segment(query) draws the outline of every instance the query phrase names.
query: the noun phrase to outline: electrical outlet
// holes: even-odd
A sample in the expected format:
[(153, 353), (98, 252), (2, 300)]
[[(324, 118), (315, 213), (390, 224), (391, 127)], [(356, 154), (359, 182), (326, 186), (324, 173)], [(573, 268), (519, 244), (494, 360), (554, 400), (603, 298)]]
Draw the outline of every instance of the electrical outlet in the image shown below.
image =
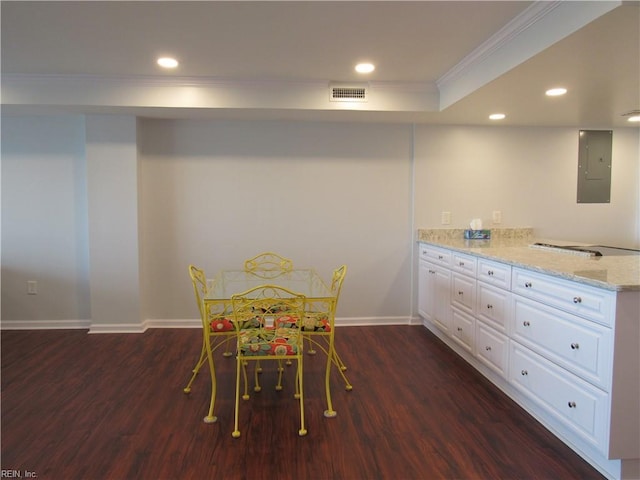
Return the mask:
[(451, 212), (447, 211), (443, 211), (441, 214), (441, 224), (445, 225), (449, 225), (451, 222)]
[(37, 293), (37, 281), (31, 280), (32, 281), (27, 281), (27, 294), (32, 295), (36, 295)]
[(492, 214), (492, 220), (493, 224), (500, 224), (502, 220), (502, 215), (501, 211), (493, 211)]

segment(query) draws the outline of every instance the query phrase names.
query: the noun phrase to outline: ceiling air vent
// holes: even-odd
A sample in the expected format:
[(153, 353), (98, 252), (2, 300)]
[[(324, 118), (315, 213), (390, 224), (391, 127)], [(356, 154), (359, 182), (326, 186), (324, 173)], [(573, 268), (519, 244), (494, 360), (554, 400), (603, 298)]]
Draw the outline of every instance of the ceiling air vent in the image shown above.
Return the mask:
[(366, 102), (367, 98), (368, 90), (366, 85), (346, 85), (330, 84), (330, 101), (339, 102)]

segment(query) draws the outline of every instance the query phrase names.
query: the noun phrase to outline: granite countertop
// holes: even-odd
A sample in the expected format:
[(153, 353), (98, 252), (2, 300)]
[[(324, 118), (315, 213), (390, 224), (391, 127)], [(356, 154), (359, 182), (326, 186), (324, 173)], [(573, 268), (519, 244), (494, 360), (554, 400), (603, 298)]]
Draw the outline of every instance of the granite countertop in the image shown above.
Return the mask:
[(573, 242), (562, 242), (535, 238), (532, 228), (514, 229), (492, 229), (492, 240), (464, 240), (462, 229), (422, 229), (418, 231), (418, 241), (451, 249), (538, 272), (555, 276), (601, 288), (618, 291), (629, 290), (640, 290), (640, 255), (589, 257), (573, 255), (569, 253), (557, 252), (530, 247), (531, 243), (538, 242), (560, 244), (577, 244)]

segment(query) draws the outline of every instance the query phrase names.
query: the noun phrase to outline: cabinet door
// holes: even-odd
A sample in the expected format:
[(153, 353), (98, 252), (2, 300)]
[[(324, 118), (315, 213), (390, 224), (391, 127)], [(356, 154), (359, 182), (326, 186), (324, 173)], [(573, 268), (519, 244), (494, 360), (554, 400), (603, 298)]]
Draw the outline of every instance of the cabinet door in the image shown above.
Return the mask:
[(418, 314), (428, 321), (433, 321), (432, 319), (434, 315), (434, 288), (433, 284), (434, 280), (432, 276), (432, 265), (426, 262), (421, 260), (419, 264), (418, 293)]
[(475, 342), (475, 321), (474, 317), (456, 308), (452, 308), (451, 312), (452, 316), (452, 322), (451, 335), (454, 340), (466, 350), (472, 353), (474, 352)]
[(504, 378), (507, 379), (508, 357), (508, 349), (509, 341), (506, 335), (495, 330), (481, 321), (476, 321), (476, 355), (479, 360)]
[(470, 314), (473, 314), (475, 310), (476, 284), (476, 279), (456, 273), (453, 273), (452, 278), (452, 284), (451, 301), (453, 305)]
[(419, 290), (418, 299), (418, 304), (419, 314), (425, 319), (435, 325), (446, 333), (449, 333), (450, 327), (450, 279), (451, 275), (449, 270), (429, 262), (420, 261), (419, 268), (419, 279), (418, 286)]
[(512, 338), (531, 349), (587, 380), (608, 391), (610, 387), (611, 359), (611, 330), (601, 325), (541, 304), (514, 294), (513, 302), (514, 308), (512, 331)]
[(512, 340), (510, 344), (511, 348), (509, 373), (510, 383), (540, 405), (571, 430), (602, 452), (606, 453), (609, 422), (607, 416), (608, 394), (568, 372), (516, 342)]
[(478, 318), (490, 325), (494, 328), (501, 332), (506, 333), (509, 324), (511, 300), (512, 296), (510, 292), (502, 289), (491, 286), (482, 282), (477, 282), (477, 301), (476, 310)]

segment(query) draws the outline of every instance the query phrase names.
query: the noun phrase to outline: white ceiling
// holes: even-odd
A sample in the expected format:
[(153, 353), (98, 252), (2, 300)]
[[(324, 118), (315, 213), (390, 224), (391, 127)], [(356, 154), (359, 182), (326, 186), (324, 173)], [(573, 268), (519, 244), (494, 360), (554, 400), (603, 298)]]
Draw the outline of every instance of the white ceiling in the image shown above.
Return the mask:
[[(4, 111), (49, 111), (122, 112), (154, 117), (262, 118), (408, 122), (450, 124), (488, 124), (488, 114), (498, 111), (508, 114), (502, 125), (577, 126), (581, 128), (607, 128), (629, 125), (621, 114), (640, 108), (640, 2), (539, 2), (509, 1), (317, 2), (171, 1), (107, 2), (1, 1), (2, 101)], [(355, 105), (328, 103), (328, 83), (367, 82), (369, 102)], [(154, 64), (159, 55), (175, 56), (181, 62), (177, 71), (165, 72)], [(367, 60), (378, 66), (367, 78), (353, 72), (354, 63)], [(556, 85), (566, 86), (570, 92), (562, 98), (546, 99), (543, 90)]]

